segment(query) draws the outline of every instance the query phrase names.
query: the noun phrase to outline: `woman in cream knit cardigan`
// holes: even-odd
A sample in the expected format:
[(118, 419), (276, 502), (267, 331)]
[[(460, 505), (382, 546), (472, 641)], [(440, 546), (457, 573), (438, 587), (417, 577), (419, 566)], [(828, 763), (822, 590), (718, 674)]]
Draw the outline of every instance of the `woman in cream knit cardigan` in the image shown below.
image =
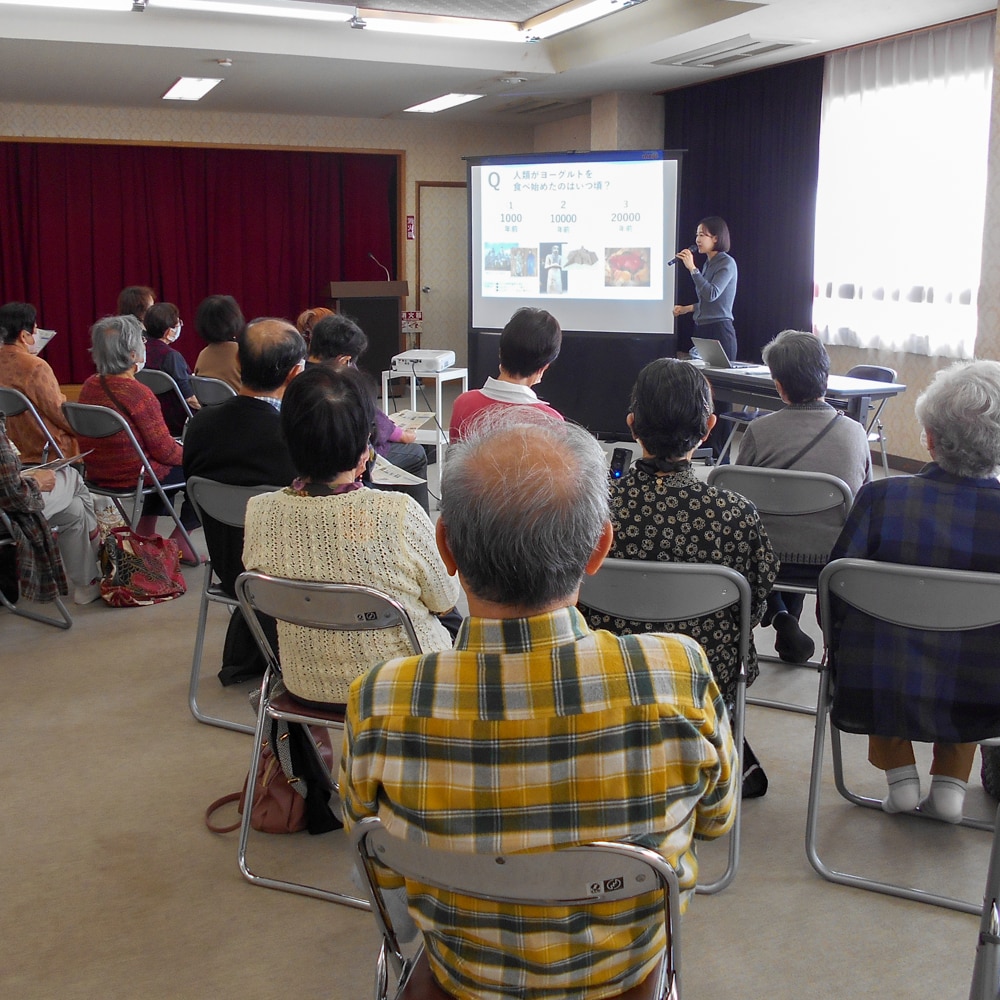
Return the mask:
[[(458, 578), (449, 576), (437, 552), (432, 524), (418, 504), (405, 494), (364, 488), (360, 481), (368, 458), (375, 406), (363, 377), (353, 369), (338, 371), (320, 365), (295, 378), (286, 390), (281, 407), (282, 428), (298, 477), (290, 488), (250, 499), (246, 516), (244, 564), (248, 568), (291, 578), (368, 585), (389, 594), (407, 609), (424, 652), (450, 649), (453, 639), (436, 616), (453, 609), (459, 592)], [(401, 629), (360, 632), (323, 632), (280, 623), (278, 632), (283, 678), (290, 693), (305, 702), (344, 704), (350, 683), (379, 661), (411, 652)]]

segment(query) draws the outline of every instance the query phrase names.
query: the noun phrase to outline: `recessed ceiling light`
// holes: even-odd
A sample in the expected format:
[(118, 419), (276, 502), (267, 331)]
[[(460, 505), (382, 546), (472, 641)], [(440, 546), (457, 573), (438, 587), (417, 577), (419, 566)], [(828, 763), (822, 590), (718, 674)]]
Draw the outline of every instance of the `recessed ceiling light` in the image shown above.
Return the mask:
[(564, 4), (550, 12), (530, 19), (522, 26), (532, 39), (545, 39), (622, 10), (635, 4), (621, 4), (616, 0), (591, 0), (591, 2), (573, 3)]
[(296, 2), (258, 2), (254, 0), (148, 0), (148, 9), (172, 9), (188, 11), (194, 13), (215, 13), (249, 15), (325, 21), (347, 21), (354, 15), (355, 6), (322, 3)]
[(68, 8), (79, 10), (108, 11), (131, 11), (133, 7), (133, 0), (0, 0), (0, 4), (43, 7)]
[(482, 98), (485, 95), (467, 94), (449, 94), (403, 109), (408, 112), (429, 113), (438, 112)]
[(512, 21), (499, 21), (461, 17), (398, 13), (359, 8), (358, 17), (368, 31), (399, 33), (420, 36), (486, 41), (499, 41), (523, 43), (524, 37), (519, 25)]
[(181, 77), (175, 83), (163, 96), (163, 100), (174, 100), (195, 101), (199, 100), (221, 82), (223, 78), (207, 78)]

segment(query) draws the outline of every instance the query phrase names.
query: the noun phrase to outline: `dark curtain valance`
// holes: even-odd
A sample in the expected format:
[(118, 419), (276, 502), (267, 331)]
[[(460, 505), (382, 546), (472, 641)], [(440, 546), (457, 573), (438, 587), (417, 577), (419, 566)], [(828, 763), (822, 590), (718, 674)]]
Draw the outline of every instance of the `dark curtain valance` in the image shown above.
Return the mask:
[[(725, 217), (732, 234), (732, 253), (739, 267), (739, 283), (734, 313), (741, 358), (760, 360), (760, 348), (784, 328), (811, 329), (815, 208), (824, 59), (820, 57), (667, 93), (665, 97), (665, 149), (686, 149), (682, 171), (679, 246), (692, 244), (698, 220), (711, 214)], [(678, 276), (678, 303), (694, 302), (693, 284), (684, 273)], [(690, 347), (691, 321), (686, 316), (677, 322), (679, 349)]]
[(369, 251), (396, 273), (397, 158), (393, 155), (59, 143), (0, 142), (0, 216), (4, 221), (0, 250), (0, 301), (28, 300), (38, 308), (40, 325), (60, 331), (44, 354), (61, 382), (80, 382), (91, 373), (88, 328), (96, 318), (114, 311), (119, 289), (129, 284), (152, 285), (160, 299), (177, 304), (186, 327), (177, 347), (192, 363), (203, 344), (194, 329), (194, 313), (201, 299), (210, 294), (232, 294), (248, 318), (266, 315), (293, 318), (306, 307), (323, 304), (321, 290), (329, 281), (382, 279), (384, 273), (368, 260)]

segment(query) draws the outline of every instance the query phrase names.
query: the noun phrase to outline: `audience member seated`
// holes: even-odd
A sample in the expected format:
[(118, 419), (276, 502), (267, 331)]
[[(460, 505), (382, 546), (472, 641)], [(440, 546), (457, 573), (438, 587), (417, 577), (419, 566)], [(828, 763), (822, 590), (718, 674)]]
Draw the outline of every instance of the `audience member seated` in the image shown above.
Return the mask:
[[(183, 466), (186, 478), (198, 476), (237, 486), (278, 486), (290, 484), (297, 474), (281, 432), (279, 411), (286, 387), (301, 371), (307, 351), (303, 340), (290, 324), (280, 320), (260, 320), (249, 324), (239, 340), (239, 362), (243, 378), (239, 394), (217, 405), (203, 408), (189, 421), (184, 442)], [(202, 523), (212, 566), (224, 592), (235, 597), (235, 579), (244, 569), (242, 560), (244, 529), (226, 526), (207, 516)], [(230, 617), (219, 678), (225, 685), (264, 674), (264, 661), (240, 612)]]
[[(736, 464), (832, 474), (844, 481), (854, 494), (872, 477), (870, 449), (865, 428), (825, 401), (830, 364), (825, 346), (811, 333), (786, 330), (764, 347), (763, 356), (785, 408), (756, 419), (746, 427)], [(814, 653), (814, 641), (798, 626), (805, 594), (772, 590), (763, 622), (775, 627), (775, 650), (783, 661), (805, 664)], [(798, 524), (778, 548), (789, 553), (803, 550), (794, 541), (802, 529)], [(800, 566), (797, 576), (814, 584), (819, 574), (816, 566)], [(780, 551), (782, 575), (796, 575), (795, 565)]]
[[(1000, 361), (959, 363), (939, 372), (915, 403), (915, 411), (931, 461), (916, 475), (877, 480), (862, 487), (830, 559), (846, 557), (971, 571), (1000, 572)], [(924, 690), (919, 676), (901, 686), (885, 686), (888, 664), (906, 664), (910, 660), (903, 631), (889, 624), (868, 619), (858, 622), (859, 611), (836, 605), (838, 674), (862, 668), (869, 688), (877, 688), (884, 707), (878, 717), (896, 720), (896, 727), (884, 722), (869, 740), (869, 762), (886, 773), (888, 794), (882, 805), (886, 812), (909, 812), (916, 809), (953, 824), (962, 819), (965, 792), (976, 749), (976, 743), (934, 743), (929, 794), (922, 800), (911, 740), (919, 734), (898, 730), (899, 722), (912, 718), (912, 692)], [(980, 662), (991, 671), (997, 654), (992, 630), (939, 633), (937, 641), (942, 663)], [(961, 728), (960, 709), (943, 690), (935, 693), (932, 728), (939, 732)], [(845, 704), (845, 711), (869, 712), (870, 704)], [(848, 697), (848, 689), (838, 692), (839, 702)]]
[[(644, 455), (624, 477), (611, 483), (611, 512), (614, 534), (610, 556), (624, 559), (713, 564), (731, 567), (746, 578), (752, 594), (751, 625), (757, 625), (763, 613), (779, 565), (755, 507), (741, 495), (704, 484), (692, 471), (691, 457), (716, 424), (710, 386), (702, 373), (688, 362), (659, 358), (642, 369), (633, 390), (627, 422)], [(650, 623), (617, 619), (582, 607), (591, 627), (609, 629), (619, 634), (680, 631), (700, 642), (728, 707), (734, 706), (739, 669), (739, 619), (731, 608), (700, 621)], [(745, 797), (766, 793), (766, 778), (748, 744), (744, 748)], [(748, 685), (758, 676), (757, 653), (751, 639), (747, 668)]]
[(132, 315), (143, 325), (147, 309), (156, 301), (156, 292), (149, 286), (127, 286), (120, 291), (117, 301), (116, 309), (117, 315)]
[[(136, 380), (135, 375), (145, 362), (145, 346), (141, 324), (131, 314), (101, 318), (91, 329), (91, 355), (98, 373), (85, 379), (78, 402), (112, 408), (125, 418), (163, 486), (183, 483), (182, 447), (171, 435), (164, 421), (158, 400), (151, 390)], [(134, 488), (142, 465), (123, 432), (97, 439), (80, 437), (81, 450), (92, 452), (86, 458), (87, 477), (97, 485), (120, 489)], [(167, 514), (158, 495), (146, 497), (138, 532), (147, 535), (154, 534), (158, 515)], [(176, 527), (170, 537), (177, 542), (186, 561), (197, 562), (198, 558)], [(186, 529), (196, 528), (198, 521), (186, 499), (180, 515)]]
[(296, 328), (303, 338), (307, 346), (310, 346), (312, 331), (315, 325), (323, 318), (334, 315), (333, 310), (325, 307), (318, 307), (307, 309), (300, 313), (296, 320)]
[(211, 295), (201, 302), (196, 313), (195, 323), (197, 332), (208, 345), (201, 351), (195, 363), (194, 375), (219, 379), (228, 383), (234, 390), (239, 391), (241, 382), (238, 354), (238, 340), (247, 325), (238, 304), (233, 297), (226, 295)]
[[(23, 595), (30, 599), (51, 601), (59, 594), (67, 594), (66, 576), (73, 585), (74, 602), (78, 604), (89, 604), (100, 596), (98, 567), (96, 559), (97, 525), (92, 498), (76, 469), (24, 471), (6, 432), (5, 417), (0, 413), (0, 508), (11, 518), (16, 546), (19, 581)], [(49, 525), (60, 529), (54, 545)]]
[[(10, 302), (0, 308), (0, 385), (16, 389), (25, 395), (32, 403), (66, 458), (78, 454), (79, 448), (60, 407), (66, 399), (50, 366), (36, 354), (40, 346), (37, 335), (36, 308), (28, 303)], [(20, 452), (21, 461), (27, 464), (41, 463), (47, 439), (30, 413), (8, 417), (8, 433)], [(58, 457), (51, 453), (49, 460)]]
[[(343, 315), (331, 313), (314, 324), (306, 368), (323, 363), (338, 370), (348, 366), (356, 368), (358, 361), (368, 347), (368, 338), (356, 322)], [(383, 411), (375, 409), (374, 450), (392, 464), (425, 481), (421, 484), (399, 489), (414, 497), (424, 510), (429, 512), (428, 490), (426, 485), (427, 467), (427, 455), (423, 447), (416, 443), (416, 432), (399, 428)]]
[(484, 410), (497, 406), (526, 405), (557, 419), (563, 419), (561, 414), (538, 397), (532, 387), (540, 382), (545, 372), (558, 356), (561, 348), (561, 328), (556, 319), (546, 310), (523, 306), (515, 312), (501, 333), (499, 347), (499, 374), (497, 378), (489, 377), (482, 389), (472, 390), (458, 395), (453, 407), (449, 432), (450, 441), (455, 442), (464, 436), (466, 428)]
[[(198, 409), (200, 405), (194, 394), (190, 380), (191, 371), (183, 355), (171, 345), (179, 339), (183, 326), (177, 307), (173, 303), (159, 302), (149, 307), (145, 314), (146, 348), (146, 368), (163, 371), (174, 379), (192, 410)], [(166, 425), (173, 436), (180, 436), (188, 417), (180, 402), (173, 393), (165, 393), (158, 396)]]
[[(453, 639), (437, 616), (453, 610), (458, 594), (458, 581), (450, 576), (435, 548), (434, 531), (427, 514), (408, 495), (365, 488), (359, 481), (369, 458), (369, 441), (376, 407), (364, 375), (349, 367), (339, 371), (319, 365), (294, 379), (285, 391), (280, 414), (283, 433), (298, 477), (288, 489), (252, 498), (247, 507), (244, 558), (245, 567), (296, 579), (362, 584), (381, 590), (399, 601), (409, 613), (422, 648), (431, 651), (450, 648)], [(283, 679), (290, 693), (307, 703), (344, 704), (350, 682), (379, 660), (407, 652), (410, 646), (399, 628), (362, 633), (319, 632), (278, 622)]]
[[(675, 867), (686, 907), (699, 873), (692, 838), (715, 838), (730, 828), (734, 814), (734, 750), (727, 714), (703, 652), (691, 638), (660, 634), (615, 636), (606, 631), (592, 632), (574, 606), (583, 574), (597, 571), (611, 542), (604, 452), (585, 429), (517, 408), (485, 417), (448, 453), (436, 539), (446, 565), (460, 576), (471, 609), (452, 650), (383, 662), (351, 685), (340, 784), (347, 826), (376, 814), (392, 835), (454, 852), (520, 852), (601, 841), (628, 840), (658, 851)], [(410, 913), (422, 932), (433, 976), (453, 996), (615, 996), (643, 981), (657, 963), (665, 943), (652, 917), (656, 893), (594, 909), (511, 907), (409, 882)]]

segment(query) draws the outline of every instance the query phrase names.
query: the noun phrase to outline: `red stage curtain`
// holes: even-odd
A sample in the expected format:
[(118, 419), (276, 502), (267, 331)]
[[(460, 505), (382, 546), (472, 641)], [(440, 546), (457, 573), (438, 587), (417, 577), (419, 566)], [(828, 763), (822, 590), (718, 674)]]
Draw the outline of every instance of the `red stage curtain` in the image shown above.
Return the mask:
[(82, 382), (93, 370), (89, 355), (89, 327), (96, 318), (114, 311), (119, 290), (128, 284), (152, 285), (159, 299), (176, 303), (186, 324), (177, 346), (192, 364), (203, 344), (193, 328), (197, 304), (208, 294), (233, 294), (248, 318), (268, 315), (293, 319), (305, 308), (324, 304), (322, 290), (329, 281), (380, 280), (385, 275), (367, 256), (371, 252), (396, 275), (397, 159), (392, 155), (50, 143), (0, 142), (0, 218), (5, 219), (0, 244), (0, 301), (25, 300), (38, 307), (40, 325), (60, 332), (44, 353), (61, 382)]

